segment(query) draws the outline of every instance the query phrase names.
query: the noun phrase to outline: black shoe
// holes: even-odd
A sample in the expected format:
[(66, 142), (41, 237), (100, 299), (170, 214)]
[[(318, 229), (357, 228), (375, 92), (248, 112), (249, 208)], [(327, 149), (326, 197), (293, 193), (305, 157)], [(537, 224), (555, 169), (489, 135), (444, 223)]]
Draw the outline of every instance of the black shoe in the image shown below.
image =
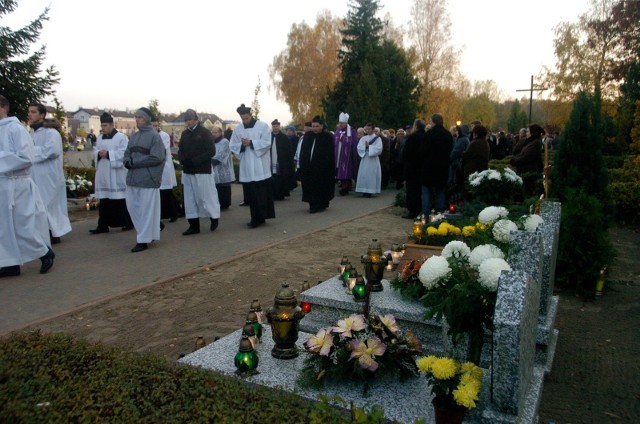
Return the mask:
[(128, 226), (123, 226), (122, 229), (122, 231), (128, 231), (133, 229), (135, 227), (131, 226), (127, 225)]
[(215, 231), (217, 229), (218, 225), (218, 219), (216, 219), (210, 218), (211, 222), (210, 227), (210, 231)]
[(309, 211), (309, 213), (313, 214), (325, 211), (327, 209), (325, 208), (310, 208)]
[(131, 252), (136, 253), (147, 249), (148, 247), (147, 243), (137, 243), (131, 250)]
[(370, 193), (364, 193), (363, 196), (365, 198), (371, 198), (372, 196), (372, 194)]
[(246, 225), (250, 228), (256, 228), (262, 224), (263, 223), (258, 223), (254, 221), (251, 221)]
[(57, 244), (61, 243), (61, 241), (60, 237), (52, 237), (54, 236), (50, 237), (51, 244), (54, 245), (52, 244)]
[(0, 268), (0, 278), (4, 277), (19, 276), (20, 274), (20, 267), (19, 265), (16, 265), (12, 266), (4, 267)]
[(344, 189), (340, 189), (342, 190), (339, 190), (339, 194), (340, 196), (344, 196), (348, 194), (348, 190)]
[(98, 227), (98, 228), (90, 230), (88, 231), (92, 234), (96, 234), (107, 233), (109, 232), (109, 228), (102, 228)]
[(175, 222), (177, 221), (177, 217), (173, 217), (168, 221), (171, 223)]
[(47, 254), (40, 258), (41, 260), (41, 264), (40, 273), (43, 274), (49, 271), (52, 267), (54, 263), (55, 253), (49, 248)]
[(163, 231), (165, 227), (165, 224), (162, 222), (160, 222), (160, 231)]
[(200, 231), (199, 229), (195, 229), (191, 227), (190, 226), (187, 230), (182, 233), (183, 236), (186, 236), (200, 233)]
[(240, 206), (249, 206), (249, 205), (248, 203), (243, 201), (243, 202), (238, 205)]

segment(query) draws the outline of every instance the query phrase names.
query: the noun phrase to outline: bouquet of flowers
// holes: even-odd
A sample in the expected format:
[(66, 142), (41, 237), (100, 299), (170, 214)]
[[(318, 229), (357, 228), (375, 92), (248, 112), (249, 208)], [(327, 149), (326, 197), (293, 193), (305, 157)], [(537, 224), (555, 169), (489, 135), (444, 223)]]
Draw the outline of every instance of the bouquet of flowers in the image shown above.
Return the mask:
[(454, 407), (461, 407), (467, 410), (476, 407), (481, 386), (483, 373), (481, 368), (474, 364), (469, 362), (461, 363), (451, 358), (446, 357), (424, 356), (419, 358), (416, 362), (419, 372), (426, 377), (432, 387), (432, 393), (435, 395), (434, 404), (443, 403), (447, 406)]
[(473, 195), (475, 199), (488, 204), (505, 203), (510, 203), (516, 201), (522, 201), (524, 196), (523, 185), (523, 180), (511, 169), (507, 167), (501, 170), (490, 169), (479, 172), (475, 172), (468, 177), (468, 182), (469, 192)]
[(75, 175), (75, 179), (71, 178), (68, 178), (65, 183), (66, 183), (67, 193), (68, 197), (75, 198), (84, 197), (90, 193), (93, 185), (92, 182), (87, 180), (83, 177), (79, 175)]
[(412, 260), (404, 263), (398, 273), (390, 282), (391, 287), (400, 291), (403, 296), (414, 299), (419, 299), (425, 293), (425, 289), (419, 278), (419, 271), (422, 264), (422, 260)]
[(448, 332), (454, 343), (458, 342), (464, 334), (468, 334), (470, 339), (469, 353), (468, 358), (475, 363), (479, 363), (485, 327), (491, 330), (499, 277), (504, 270), (512, 270), (505, 260), (505, 254), (498, 246), (491, 244), (480, 245), (472, 250), (462, 241), (453, 241), (445, 246), (441, 256), (432, 256), (420, 267), (419, 278), (427, 291), (421, 299), (428, 310), (425, 316), (428, 320), (434, 317), (438, 319), (445, 318), (449, 326)]
[(376, 375), (387, 373), (403, 378), (418, 375), (414, 357), (422, 352), (421, 344), (410, 331), (401, 331), (393, 315), (375, 315), (367, 319), (363, 314), (353, 314), (347, 318), (339, 320), (335, 326), (321, 329), (316, 335), (310, 337), (303, 345), (308, 355), (306, 359), (298, 381), (314, 385), (326, 378), (334, 379), (357, 378), (367, 381)]
[(450, 241), (455, 240), (460, 238), (462, 233), (462, 229), (445, 221), (441, 221), (422, 225), (420, 233), (415, 232), (411, 238), (415, 243), (436, 246), (444, 246)]

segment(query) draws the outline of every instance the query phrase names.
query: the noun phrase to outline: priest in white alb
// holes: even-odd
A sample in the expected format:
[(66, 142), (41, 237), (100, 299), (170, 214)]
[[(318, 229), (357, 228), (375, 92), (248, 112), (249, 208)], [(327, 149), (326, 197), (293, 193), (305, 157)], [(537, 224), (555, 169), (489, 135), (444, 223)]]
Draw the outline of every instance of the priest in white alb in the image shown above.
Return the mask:
[(255, 228), (265, 223), (266, 219), (275, 218), (275, 212), (273, 192), (271, 186), (271, 129), (265, 122), (255, 119), (251, 113), (251, 109), (243, 104), (237, 109), (242, 121), (234, 130), (230, 142), (230, 151), (240, 160), (239, 180), (247, 189), (247, 194), (251, 215), (251, 221), (246, 225), (251, 228)]
[(361, 159), (358, 171), (355, 192), (363, 193), (363, 197), (372, 197), (373, 194), (379, 194), (381, 191), (381, 167), (379, 157), (383, 150), (383, 144), (381, 138), (373, 132), (374, 128), (372, 123), (367, 123), (364, 128), (365, 134), (359, 141), (357, 147), (357, 152)]

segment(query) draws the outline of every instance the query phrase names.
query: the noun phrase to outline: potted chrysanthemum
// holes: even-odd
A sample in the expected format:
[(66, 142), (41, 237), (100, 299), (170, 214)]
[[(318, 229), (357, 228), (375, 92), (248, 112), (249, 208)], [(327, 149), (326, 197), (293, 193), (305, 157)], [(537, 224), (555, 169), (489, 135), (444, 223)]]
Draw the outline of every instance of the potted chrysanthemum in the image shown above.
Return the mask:
[(523, 180), (511, 169), (507, 167), (501, 170), (490, 169), (474, 173), (469, 176), (467, 181), (469, 192), (473, 195), (476, 200), (489, 204), (502, 202), (503, 203), (510, 203), (516, 201), (521, 202), (524, 197)]
[(505, 260), (505, 254), (498, 246), (491, 244), (480, 245), (472, 250), (462, 241), (452, 241), (444, 247), (441, 256), (433, 256), (425, 261), (419, 272), (419, 278), (427, 291), (421, 299), (423, 304), (427, 307), (426, 318), (445, 319), (449, 327), (448, 333), (454, 344), (458, 344), (464, 336), (469, 336), (467, 359), (479, 365), (485, 329), (493, 329), (492, 323), (499, 277), (503, 271), (512, 269)]
[(483, 373), (481, 368), (470, 362), (461, 363), (454, 359), (446, 357), (424, 356), (416, 360), (416, 364), (420, 373), (426, 377), (432, 388), (432, 392), (435, 396), (432, 401), (434, 408), (436, 424), (447, 423), (462, 423), (466, 411), (475, 407), (479, 399)]

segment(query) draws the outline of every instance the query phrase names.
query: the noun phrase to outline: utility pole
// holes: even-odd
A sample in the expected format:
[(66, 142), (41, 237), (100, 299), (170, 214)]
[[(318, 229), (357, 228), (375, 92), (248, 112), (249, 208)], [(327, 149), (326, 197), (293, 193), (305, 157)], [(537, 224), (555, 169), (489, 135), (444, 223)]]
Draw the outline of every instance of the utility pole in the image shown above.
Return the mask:
[(534, 77), (532, 74), (531, 79), (530, 88), (528, 89), (519, 89), (515, 91), (520, 92), (526, 91), (530, 92), (529, 112), (528, 123), (531, 124), (532, 112), (532, 108), (533, 92), (536, 91), (544, 91), (548, 89), (546, 88), (534, 88)]

